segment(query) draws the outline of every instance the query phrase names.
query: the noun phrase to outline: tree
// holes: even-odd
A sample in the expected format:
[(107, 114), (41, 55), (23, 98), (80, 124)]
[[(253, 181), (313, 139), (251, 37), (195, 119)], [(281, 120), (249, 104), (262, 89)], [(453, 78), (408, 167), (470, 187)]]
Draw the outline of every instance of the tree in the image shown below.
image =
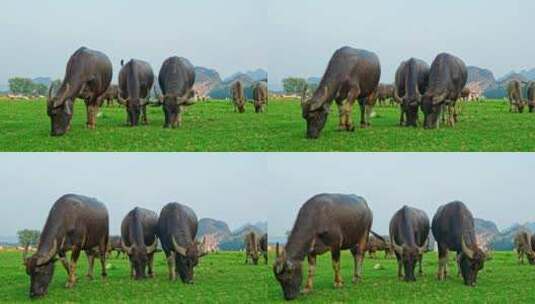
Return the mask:
[(288, 94), (301, 94), (306, 84), (306, 80), (302, 78), (290, 77), (282, 80), (283, 87), (285, 92)]
[(16, 77), (8, 80), (10, 91), (15, 94), (23, 94), (27, 95), (32, 93), (34, 86), (32, 80), (27, 78)]
[(30, 245), (36, 246), (40, 237), (40, 231), (36, 230), (34, 230), (25, 229), (17, 232), (17, 235), (19, 240), (19, 244), (25, 248), (25, 253), (27, 250)]

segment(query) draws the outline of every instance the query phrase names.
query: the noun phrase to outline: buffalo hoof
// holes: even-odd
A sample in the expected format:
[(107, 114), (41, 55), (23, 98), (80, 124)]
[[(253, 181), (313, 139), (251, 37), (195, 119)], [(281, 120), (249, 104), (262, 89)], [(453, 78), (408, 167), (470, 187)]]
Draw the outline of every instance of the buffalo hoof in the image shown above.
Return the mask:
[(74, 287), (75, 283), (75, 282), (68, 281), (65, 285), (65, 288), (69, 288), (69, 289)]
[(352, 283), (355, 284), (359, 283), (360, 281), (361, 283), (361, 278), (357, 277), (353, 277), (352, 279)]
[(302, 294), (307, 295), (305, 294), (310, 294), (312, 292), (312, 288), (310, 287), (306, 287), (302, 290)]
[(342, 288), (343, 286), (343, 282), (341, 281), (339, 282), (335, 282), (334, 284), (334, 288), (339, 289), (337, 288)]

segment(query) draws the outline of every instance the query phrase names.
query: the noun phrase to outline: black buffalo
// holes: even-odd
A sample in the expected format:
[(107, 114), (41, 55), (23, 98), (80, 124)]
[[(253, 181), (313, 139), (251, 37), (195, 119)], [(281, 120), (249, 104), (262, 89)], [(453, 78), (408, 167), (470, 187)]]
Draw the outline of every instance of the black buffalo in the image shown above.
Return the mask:
[(376, 54), (365, 50), (361, 50), (348, 47), (342, 47), (335, 52), (330, 61), (318, 87), (310, 99), (306, 100), (302, 99), (302, 115), (306, 122), (306, 136), (309, 138), (318, 138), (327, 120), (331, 103), (334, 99), (339, 107), (340, 117), (339, 130), (354, 131), (352, 115), (352, 108), (354, 103), (358, 98), (361, 111), (361, 126), (365, 127), (369, 126), (369, 119), (375, 100), (374, 96), (378, 86), (381, 72), (379, 60)]
[(242, 84), (241, 81), (237, 80), (230, 86), (232, 100), (234, 107), (235, 112), (244, 113), (245, 111), (246, 97), (245, 99), (244, 89)]
[(254, 87), (253, 88), (253, 98), (255, 110), (256, 113), (259, 113), (264, 112), (265, 106), (267, 105), (268, 101), (268, 91), (266, 82), (262, 81), (255, 83)]
[(182, 122), (182, 111), (184, 106), (188, 106), (193, 104), (192, 98), (194, 95), (193, 87), (195, 80), (195, 74), (193, 65), (186, 59), (181, 57), (174, 56), (165, 60), (160, 70), (158, 80), (161, 91), (163, 95), (159, 96), (161, 105), (162, 103), (165, 117), (165, 122), (164, 127), (167, 128), (171, 127), (175, 128), (180, 126)]
[(535, 264), (535, 252), (533, 249), (532, 238), (532, 234), (525, 230), (521, 230), (516, 233), (514, 240), (514, 246), (517, 252), (518, 258), (518, 262), (524, 264), (524, 254), (528, 259), (529, 264)]
[(439, 267), (437, 276), (439, 280), (444, 280), (447, 276), (448, 250), (456, 251), (458, 258), (458, 264), (465, 284), (469, 286), (475, 286), (478, 273), (483, 267), (486, 259), (486, 255), (478, 246), (475, 231), (473, 216), (464, 203), (457, 201), (440, 206), (432, 220), (432, 229), (433, 235), (438, 245), (439, 261)]
[(404, 278), (405, 281), (415, 281), (416, 279), (414, 272), (417, 261), (419, 264), (419, 273), (422, 274), (422, 257), (426, 249), (430, 227), (430, 223), (428, 218), (424, 211), (406, 206), (404, 206), (394, 214), (390, 222), (389, 230), (391, 243), (397, 258), (398, 264), (398, 277), (402, 278), (402, 268), (403, 266)]
[(103, 53), (83, 47), (75, 52), (70, 58), (67, 64), (65, 77), (61, 85), (52, 97), (52, 85), (49, 91), (47, 105), (47, 113), (51, 120), (51, 135), (56, 136), (63, 135), (69, 130), (73, 113), (73, 104), (75, 99), (80, 95), (84, 96), (87, 109), (87, 126), (94, 129), (96, 125), (96, 118), (101, 100), (109, 87), (112, 77), (112, 64), (108, 57)]
[(121, 225), (121, 245), (124, 251), (129, 256), (131, 267), (131, 277), (138, 279), (146, 278), (147, 268), (149, 277), (153, 277), (153, 260), (154, 254), (157, 248), (157, 239), (158, 217), (155, 212), (142, 208), (136, 207), (127, 214), (124, 218)]
[(259, 254), (259, 241), (258, 237), (254, 231), (251, 231), (245, 235), (244, 241), (245, 245), (245, 263), (246, 265), (249, 261), (250, 258), (255, 266), (258, 264)]
[(193, 268), (198, 265), (199, 257), (202, 255), (195, 240), (197, 232), (198, 224), (197, 217), (192, 209), (187, 206), (177, 203), (168, 203), (161, 211), (158, 223), (158, 235), (163, 249), (167, 258), (169, 269), (169, 279), (175, 281), (177, 273), (184, 283), (193, 283)]
[[(92, 278), (94, 261), (96, 256), (100, 257), (102, 276), (106, 278), (106, 255), (109, 231), (109, 219), (106, 207), (96, 199), (74, 194), (68, 194), (59, 198), (52, 206), (41, 235), (36, 253), (25, 260), (26, 272), (31, 277), (30, 297), (39, 297), (46, 294), (54, 272), (54, 267), (57, 254), (68, 274), (67, 288), (73, 287), (76, 281), (76, 265), (82, 249), (86, 252), (88, 259), (88, 277)], [(72, 250), (70, 264), (67, 260), (66, 254), (68, 250)], [(98, 253), (93, 249), (98, 247)]]
[(116, 253), (116, 258), (118, 258), (124, 251), (121, 242), (121, 236), (115, 235), (109, 237), (108, 253), (110, 256), (114, 250)]
[(457, 121), (457, 114), (456, 101), (460, 98), (461, 93), (467, 82), (467, 70), (464, 62), (459, 58), (446, 53), (441, 53), (436, 57), (431, 66), (429, 74), (429, 84), (426, 92), (422, 98), (422, 109), (424, 113), (424, 128), (437, 128), (439, 125), (439, 118), (445, 106), (448, 112), (448, 125), (453, 126)]
[(268, 237), (267, 233), (266, 233), (261, 236), (259, 243), (260, 252), (264, 259), (266, 265), (268, 262)]
[(127, 124), (131, 126), (137, 126), (139, 122), (140, 114), (142, 114), (143, 123), (148, 124), (146, 109), (150, 96), (151, 89), (154, 82), (154, 73), (149, 63), (141, 60), (131, 59), (129, 62), (123, 65), (123, 61), (121, 61), (122, 67), (119, 74), (119, 92), (118, 97), (122, 104), (126, 105), (127, 119)]
[(410, 58), (409, 60), (402, 62), (397, 70), (395, 80), (395, 88), (394, 97), (400, 104), (400, 125), (411, 126), (417, 126), (418, 116), (418, 110), (422, 100), (422, 95), (426, 92), (428, 85), (430, 68), (428, 64), (420, 59)]
[(527, 85), (527, 99), (529, 111), (531, 114), (534, 110), (535, 106), (535, 81), (530, 81)]
[(521, 81), (517, 80), (513, 80), (508, 83), (507, 89), (508, 97), (510, 105), (510, 112), (514, 112), (523, 113), (524, 108), (525, 106), (525, 102), (522, 95), (522, 85)]
[(300, 209), (284, 250), (281, 254), (277, 249), (277, 258), (273, 268), (275, 276), (283, 290), (284, 298), (288, 300), (296, 298), (299, 294), (302, 281), (302, 262), (307, 256), (309, 266), (307, 281), (304, 290), (305, 294), (313, 289), (313, 281), (316, 264), (316, 256), (331, 250), (333, 268), (335, 273), (334, 288), (342, 287), (343, 281), (340, 272), (340, 256), (341, 250), (349, 249), (354, 257), (355, 263), (355, 270), (352, 282), (358, 282), (362, 277), (362, 265), (373, 217), (365, 199), (355, 195), (333, 194), (319, 194), (308, 200)]
[(105, 94), (103, 95), (102, 100), (102, 105), (105, 100), (108, 107), (113, 105), (113, 102), (114, 100), (119, 101), (118, 96), (118, 94), (119, 90), (118, 85), (110, 85)]

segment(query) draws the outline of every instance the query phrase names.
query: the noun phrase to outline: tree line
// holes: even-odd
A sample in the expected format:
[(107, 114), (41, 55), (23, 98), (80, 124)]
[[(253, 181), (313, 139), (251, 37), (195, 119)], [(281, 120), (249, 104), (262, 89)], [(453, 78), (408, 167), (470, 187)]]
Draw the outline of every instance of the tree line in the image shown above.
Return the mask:
[(307, 87), (307, 91), (311, 92), (315, 91), (318, 86), (318, 84), (314, 83), (307, 83), (307, 81), (303, 78), (293, 77), (289, 77), (282, 80), (283, 89), (286, 94), (293, 94), (298, 95), (302, 94), (305, 87), (306, 85)]
[[(34, 82), (32, 79), (20, 77), (16, 77), (8, 79), (9, 87), (11, 93), (21, 95), (35, 95), (33, 96), (42, 95), (47, 95), (48, 91), (48, 87), (44, 84)], [(52, 84), (56, 86), (60, 84), (60, 80), (55, 80)]]

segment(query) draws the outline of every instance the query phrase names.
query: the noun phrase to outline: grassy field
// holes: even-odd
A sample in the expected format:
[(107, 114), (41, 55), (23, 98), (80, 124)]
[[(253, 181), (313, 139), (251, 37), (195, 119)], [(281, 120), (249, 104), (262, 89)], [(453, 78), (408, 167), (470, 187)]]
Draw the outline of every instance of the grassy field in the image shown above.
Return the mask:
[[(67, 303), (87, 302), (104, 303), (146, 302), (209, 303), (283, 303), (282, 292), (272, 273), (271, 264), (274, 258), (272, 255), (269, 265), (252, 266), (243, 264), (243, 254), (239, 252), (224, 252), (203, 257), (195, 273), (195, 284), (191, 285), (168, 281), (166, 264), (162, 254), (156, 255), (156, 278), (139, 281), (130, 280), (127, 259), (109, 259), (108, 279), (103, 280), (99, 277), (90, 282), (85, 276), (87, 266), (84, 254), (80, 259), (77, 285), (72, 289), (65, 289), (66, 274), (60, 264), (56, 264), (56, 272), (47, 296), (39, 300), (40, 303)], [(365, 259), (363, 282), (355, 285), (351, 283), (353, 264), (351, 256), (347, 251), (342, 254), (342, 275), (346, 284), (342, 289), (333, 289), (333, 273), (331, 267), (330, 255), (326, 254), (319, 257), (315, 280), (315, 289), (311, 294), (299, 297), (295, 302), (312, 303), (409, 303), (420, 302), (458, 303), (462, 301), (472, 303), (527, 303), (535, 301), (535, 295), (532, 291), (532, 286), (535, 279), (535, 266), (517, 264), (516, 255), (511, 252), (494, 253), (493, 259), (487, 262), (478, 279), (477, 288), (464, 287), (461, 278), (455, 277), (456, 269), (453, 259), (450, 264), (451, 275), (446, 282), (436, 281), (437, 259), (434, 253), (427, 254), (424, 258), (424, 276), (418, 276), (416, 282), (408, 283), (399, 281), (396, 275), (397, 267), (394, 259)], [(0, 303), (28, 302), (29, 279), (21, 263), (20, 252), (2, 252), (0, 256), (0, 282), (1, 288)], [(374, 269), (375, 264), (380, 264), (382, 269)], [(96, 263), (96, 274), (100, 271)]]
[[(247, 112), (243, 114), (234, 113), (229, 102), (209, 101), (191, 106), (184, 115), (183, 126), (178, 129), (163, 129), (163, 113), (161, 108), (151, 107), (149, 113), (150, 125), (131, 128), (125, 126), (125, 110), (119, 107), (103, 108), (102, 115), (97, 119), (97, 130), (90, 130), (85, 127), (86, 116), (84, 102), (77, 102), (71, 130), (66, 136), (56, 138), (50, 137), (50, 121), (46, 114), (44, 101), (2, 101), (0, 103), (0, 151), (214, 151), (218, 152), (237, 151), (445, 151), (535, 151), (535, 114), (526, 113), (522, 114), (509, 113), (505, 101), (490, 101), (466, 104), (459, 124), (454, 128), (444, 127), (438, 130), (429, 130), (399, 127), (399, 110), (394, 107), (380, 107), (376, 109), (377, 116), (372, 119), (372, 127), (368, 129), (358, 129), (353, 133), (336, 131), (338, 116), (336, 107), (332, 107), (328, 123), (319, 140), (308, 140), (304, 138), (305, 122), (301, 117), (300, 104), (296, 101), (272, 100), (266, 114), (254, 114), (252, 104), (247, 104)], [(354, 109), (354, 118), (359, 117), (359, 110)]]
[[(256, 266), (243, 264), (244, 256), (241, 252), (223, 252), (203, 257), (195, 270), (195, 283), (191, 285), (168, 281), (166, 264), (163, 253), (158, 254), (155, 263), (156, 278), (139, 281), (134, 281), (130, 279), (127, 259), (120, 259), (110, 258), (109, 263), (108, 278), (103, 280), (97, 275), (92, 282), (85, 277), (87, 266), (85, 254), (80, 255), (77, 285), (71, 289), (65, 289), (66, 273), (60, 263), (57, 263), (53, 280), (48, 291), (48, 295), (36, 302), (43, 303), (177, 303), (253, 303), (266, 298), (266, 281), (270, 273), (270, 267), (263, 264)], [(31, 302), (28, 297), (29, 287), (29, 279), (21, 262), (21, 254), (17, 252), (0, 253), (0, 303)], [(100, 274), (100, 264), (95, 262), (95, 275)]]
[[(535, 295), (533, 288), (533, 283), (535, 279), (535, 266), (517, 264), (516, 255), (511, 252), (494, 253), (493, 259), (487, 262), (483, 271), (479, 274), (476, 288), (465, 287), (460, 277), (456, 277), (456, 269), (454, 261), (450, 261), (450, 276), (447, 281), (437, 281), (435, 276), (437, 269), (437, 258), (435, 253), (427, 254), (424, 258), (423, 267), (424, 273), (423, 277), (418, 276), (416, 282), (406, 283), (397, 279), (397, 267), (395, 259), (365, 259), (363, 281), (355, 286), (351, 282), (353, 267), (353, 259), (349, 253), (345, 252), (342, 256), (342, 275), (346, 286), (340, 289), (333, 289), (333, 273), (329, 254), (322, 255), (318, 259), (314, 290), (311, 294), (299, 297), (295, 302), (304, 303), (535, 303)], [(282, 291), (275, 279), (271, 277), (269, 281), (267, 295), (270, 302), (282, 302)], [(377, 270), (373, 268), (377, 264), (383, 265), (383, 269)]]

